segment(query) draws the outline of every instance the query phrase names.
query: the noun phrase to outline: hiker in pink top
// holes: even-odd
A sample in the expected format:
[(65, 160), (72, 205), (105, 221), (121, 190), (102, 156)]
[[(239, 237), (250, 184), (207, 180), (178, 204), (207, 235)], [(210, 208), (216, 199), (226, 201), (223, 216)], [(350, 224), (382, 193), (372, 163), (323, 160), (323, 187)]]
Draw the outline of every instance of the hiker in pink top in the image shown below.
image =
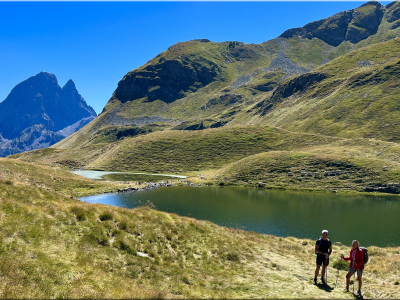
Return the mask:
[(346, 276), (346, 287), (345, 291), (347, 292), (349, 291), (350, 279), (352, 275), (356, 272), (357, 272), (357, 279), (359, 284), (359, 288), (357, 292), (357, 296), (361, 296), (362, 276), (363, 271), (364, 267), (364, 255), (363, 251), (359, 248), (359, 243), (357, 240), (353, 240), (352, 245), (352, 246), (349, 257), (345, 257), (341, 253), (341, 258), (347, 261), (350, 261), (350, 266), (349, 271)]

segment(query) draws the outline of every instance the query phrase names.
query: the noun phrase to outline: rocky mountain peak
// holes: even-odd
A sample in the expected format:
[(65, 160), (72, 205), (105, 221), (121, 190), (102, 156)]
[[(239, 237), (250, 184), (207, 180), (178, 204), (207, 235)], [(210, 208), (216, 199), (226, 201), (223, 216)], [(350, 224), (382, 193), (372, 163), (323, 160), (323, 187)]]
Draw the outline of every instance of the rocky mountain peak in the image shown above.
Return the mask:
[(76, 87), (74, 82), (72, 81), (74, 80), (69, 79), (66, 84), (61, 88), (64, 90), (76, 90)]
[(349, 41), (353, 43), (357, 43), (376, 33), (383, 17), (385, 12), (385, 7), (376, 1), (369, 1), (355, 9), (338, 13), (328, 18), (306, 24), (304, 27), (290, 29), (284, 32), (280, 37), (289, 38), (296, 36), (309, 39), (318, 38), (332, 46), (338, 46), (345, 41)]
[[(73, 81), (69, 80), (62, 89), (59, 85), (55, 75), (47, 72), (40, 72), (15, 86), (5, 100), (0, 103), (0, 134), (3, 138), (11, 141), (19, 137), (24, 130), (33, 126), (40, 125), (47, 131), (57, 131), (69, 126), (85, 118), (91, 117), (94, 118), (96, 114), (92, 107), (88, 106), (85, 101), (78, 92)], [(22, 149), (30, 149), (28, 145)]]

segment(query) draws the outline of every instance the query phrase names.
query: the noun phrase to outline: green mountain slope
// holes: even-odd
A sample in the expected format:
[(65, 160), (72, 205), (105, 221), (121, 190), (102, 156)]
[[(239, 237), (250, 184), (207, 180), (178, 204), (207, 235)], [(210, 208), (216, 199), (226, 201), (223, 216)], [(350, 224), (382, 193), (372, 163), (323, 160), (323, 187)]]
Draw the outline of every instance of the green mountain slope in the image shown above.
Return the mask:
[[(244, 125), (194, 131), (159, 131), (136, 137), (126, 138), (113, 143), (100, 143), (72, 149), (57, 149), (51, 148), (23, 153), (11, 156), (20, 160), (38, 162), (46, 164), (56, 164), (93, 169), (121, 171), (142, 171), (156, 173), (176, 173), (189, 176), (191, 181), (206, 184), (234, 184), (254, 186), (261, 182), (261, 187), (274, 188), (318, 190), (351, 190), (355, 191), (400, 193), (398, 184), (394, 188), (390, 183), (400, 183), (400, 143), (378, 141), (374, 139), (347, 139), (314, 134), (296, 133), (272, 127)], [(207, 179), (198, 181), (198, 174), (204, 174)]]
[[(389, 183), (400, 182), (399, 171), (399, 99), (397, 79), (400, 69), (400, 39), (395, 38), (382, 42), (378, 40), (393, 31), (393, 25), (396, 21), (400, 4), (396, 2), (384, 7), (376, 2), (369, 2), (350, 12), (345, 12), (301, 28), (284, 33), (283, 37), (258, 45), (248, 45), (236, 42), (214, 43), (207, 40), (198, 40), (176, 44), (141, 67), (128, 73), (121, 82), (103, 111), (94, 121), (50, 149), (25, 153), (14, 157), (23, 160), (108, 170), (165, 172), (195, 175), (199, 172), (206, 173), (210, 183), (219, 184), (226, 175), (224, 183), (247, 184), (251, 181), (259, 181), (270, 187), (304, 189), (347, 189), (361, 191), (383, 191), (398, 194), (398, 189), (387, 188)], [(355, 44), (351, 34), (355, 26), (368, 31), (371, 35)], [(322, 32), (339, 30), (343, 40), (333, 41), (326, 39)], [(379, 26), (372, 28), (371, 18), (379, 21)], [(329, 174), (337, 171), (343, 172), (333, 179)], [(311, 178), (303, 176), (302, 172), (315, 174)], [(340, 48), (351, 45), (342, 55)], [(293, 159), (298, 154), (302, 159)]]
[[(86, 128), (58, 144), (57, 148), (69, 148), (91, 144), (106, 132), (110, 137), (111, 132), (125, 136), (131, 136), (164, 129), (195, 130), (255, 122), (259, 124), (286, 124), (271, 116), (266, 116), (264, 101), (279, 84), (291, 77), (301, 75), (326, 64), (332, 67), (342, 55), (370, 45), (378, 45), (364, 54), (362, 61), (368, 61), (373, 51), (380, 52), (380, 47), (388, 47), (381, 42), (400, 36), (399, 17), (400, 3), (396, 2), (384, 6), (372, 0), (355, 9), (337, 14), (329, 18), (310, 23), (301, 28), (289, 29), (279, 37), (261, 44), (246, 44), (238, 42), (229, 42), (215, 43), (205, 39), (189, 41), (175, 44), (142, 66), (125, 75), (99, 117)], [(250, 120), (255, 111), (248, 111), (255, 105), (262, 108), (261, 114), (262, 120)], [(324, 89), (325, 94), (330, 92), (326, 89), (335, 89), (345, 77), (336, 77), (337, 82), (323, 81), (330, 85)], [(289, 96), (275, 93), (273, 103)], [(125, 133), (121, 133), (121, 126), (130, 127)], [(320, 73), (329, 67), (322, 67)], [(146, 127), (140, 131), (136, 127)], [(334, 134), (335, 130), (329, 130), (330, 134)], [(350, 70), (345, 65), (343, 70)]]
[(251, 110), (262, 117), (255, 122), (286, 128), (294, 131), (318, 133), (334, 136), (353, 137), (365, 137), (391, 141), (400, 141), (399, 118), (400, 101), (398, 77), (400, 70), (400, 38), (385, 42), (354, 51), (320, 67), (313, 71), (287, 80), (279, 85), (273, 93)]

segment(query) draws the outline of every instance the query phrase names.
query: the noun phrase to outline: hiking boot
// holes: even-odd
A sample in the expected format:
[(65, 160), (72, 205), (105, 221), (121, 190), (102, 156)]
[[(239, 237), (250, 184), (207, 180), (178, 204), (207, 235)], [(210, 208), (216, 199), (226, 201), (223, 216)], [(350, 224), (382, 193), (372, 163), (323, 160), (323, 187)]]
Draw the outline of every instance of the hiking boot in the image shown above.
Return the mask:
[(324, 277), (321, 277), (321, 280), (322, 284), (326, 284)]
[(344, 288), (346, 289), (342, 289), (344, 290), (342, 291), (346, 293), (350, 291), (349, 290), (348, 288)]
[(362, 296), (361, 291), (360, 289), (358, 290), (356, 295), (360, 297)]
[(313, 285), (317, 285), (317, 280), (318, 279), (314, 278), (313, 283)]

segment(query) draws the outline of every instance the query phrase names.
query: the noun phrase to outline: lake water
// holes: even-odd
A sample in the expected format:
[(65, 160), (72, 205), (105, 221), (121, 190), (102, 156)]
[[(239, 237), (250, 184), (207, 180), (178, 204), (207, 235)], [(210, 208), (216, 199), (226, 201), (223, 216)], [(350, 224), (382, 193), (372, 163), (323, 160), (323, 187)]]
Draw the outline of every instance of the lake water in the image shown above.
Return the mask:
[(146, 175), (155, 175), (168, 177), (179, 178), (187, 178), (187, 176), (180, 175), (160, 174), (139, 173), (125, 172), (116, 172), (106, 171), (86, 170), (78, 170), (76, 171), (72, 171), (72, 173), (88, 178), (93, 179), (103, 179), (102, 176), (110, 174), (127, 174)]
[(132, 208), (144, 205), (149, 201), (159, 210), (213, 222), (219, 225), (253, 231), (285, 237), (290, 236), (315, 239), (319, 237), (322, 229), (329, 229), (329, 238), (334, 242), (338, 241), (350, 246), (352, 239), (358, 239), (363, 246), (377, 245), (376, 246), (400, 245), (400, 236), (398, 232), (400, 223), (400, 198), (396, 196), (365, 196), (361, 195), (345, 196), (338, 194), (282, 191), (232, 187), (165, 187), (149, 191), (129, 193), (107, 194), (82, 198), (81, 200), (91, 203), (99, 203), (128, 208)]

